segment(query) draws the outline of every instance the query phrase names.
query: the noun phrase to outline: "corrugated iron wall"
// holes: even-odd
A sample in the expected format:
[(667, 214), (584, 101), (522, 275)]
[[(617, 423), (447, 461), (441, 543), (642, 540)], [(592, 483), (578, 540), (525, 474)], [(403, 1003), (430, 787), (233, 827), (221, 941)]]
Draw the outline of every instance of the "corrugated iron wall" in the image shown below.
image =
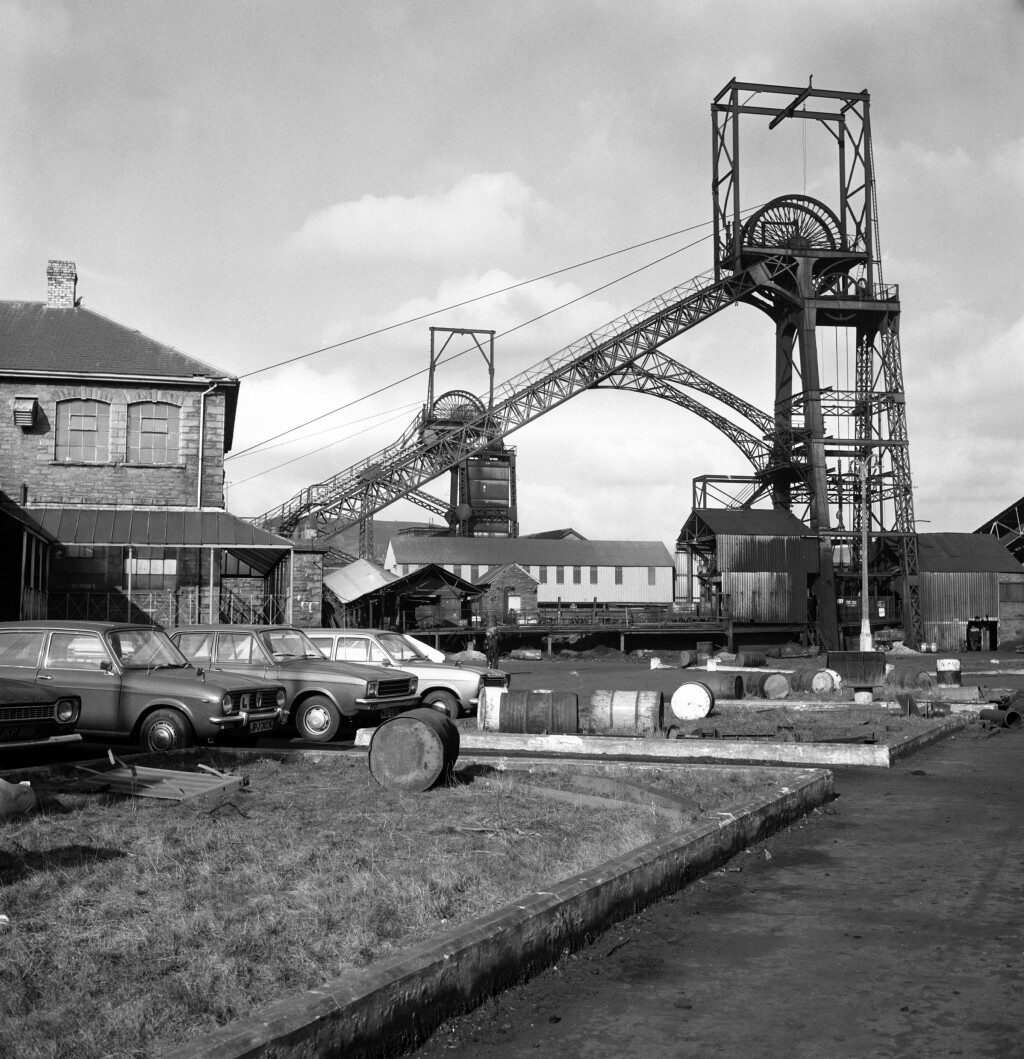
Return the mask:
[(734, 621), (764, 623), (801, 624), (807, 621), (807, 580), (817, 572), (818, 560), (816, 542), (795, 537), (778, 537), (721, 535), (717, 539), (717, 563), (722, 575), (722, 590), (729, 598), (730, 613)]
[(966, 623), (975, 616), (997, 618), (999, 614), (998, 573), (966, 572), (962, 573), (921, 573), (919, 582), (921, 607), (926, 641), (936, 642), (939, 650), (950, 651), (962, 650), (966, 635)]
[(803, 597), (798, 603), (788, 574), (780, 572), (740, 572), (722, 574), (722, 590), (729, 598), (730, 614), (735, 622), (779, 623), (802, 622), (806, 617), (806, 591), (801, 592)]

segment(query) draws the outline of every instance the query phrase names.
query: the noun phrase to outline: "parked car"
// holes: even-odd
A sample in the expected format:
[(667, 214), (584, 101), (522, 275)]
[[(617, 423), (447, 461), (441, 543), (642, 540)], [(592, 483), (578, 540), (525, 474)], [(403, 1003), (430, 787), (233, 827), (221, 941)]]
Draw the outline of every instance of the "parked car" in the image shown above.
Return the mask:
[(282, 686), (249, 676), (243, 679), (226, 673), (208, 674), (192, 666), (160, 628), (135, 624), (47, 620), (0, 623), (0, 676), (68, 689), (81, 698), (81, 714), (77, 730), (84, 738), (138, 742), (145, 750), (158, 751), (187, 747), (198, 741), (215, 742), (230, 733), (255, 738), (283, 723), (286, 693)]
[(336, 737), (343, 727), (375, 726), (382, 720), (418, 706), (417, 677), (403, 670), (369, 665), (329, 663), (302, 629), (286, 626), (240, 625), (180, 627), (171, 634), (172, 639), (185, 655), (196, 664), (233, 673), (261, 675), (283, 684), (287, 693), (287, 717), (305, 739), (324, 743)]
[(387, 667), (394, 666), (415, 674), (419, 680), (420, 704), (447, 713), (452, 719), (476, 711), (483, 686), (508, 688), (511, 677), (505, 672), (480, 666), (434, 662), (412, 637), (396, 632), (377, 629), (316, 629), (309, 632), (309, 638), (330, 660), (350, 662), (367, 662)]
[(81, 700), (78, 696), (56, 688), (42, 688), (32, 683), (20, 680), (0, 679), (0, 750), (10, 748), (80, 742), (82, 737), (74, 731), (81, 712)]

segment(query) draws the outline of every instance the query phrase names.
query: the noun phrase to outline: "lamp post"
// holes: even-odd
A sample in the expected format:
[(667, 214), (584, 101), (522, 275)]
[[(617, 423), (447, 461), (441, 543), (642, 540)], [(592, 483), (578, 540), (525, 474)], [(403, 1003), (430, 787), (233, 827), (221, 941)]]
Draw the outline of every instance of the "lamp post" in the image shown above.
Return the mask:
[(861, 490), (861, 616), (860, 649), (863, 652), (873, 651), (872, 635), (870, 625), (869, 608), (868, 555), (868, 518), (867, 485), (868, 459), (862, 458), (859, 467)]

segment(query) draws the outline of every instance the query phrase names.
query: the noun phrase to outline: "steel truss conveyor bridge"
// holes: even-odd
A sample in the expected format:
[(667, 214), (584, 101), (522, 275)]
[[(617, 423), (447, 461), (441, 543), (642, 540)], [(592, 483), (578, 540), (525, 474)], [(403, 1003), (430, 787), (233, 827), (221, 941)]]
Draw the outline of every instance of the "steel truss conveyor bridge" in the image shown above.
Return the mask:
[[(440, 514), (441, 502), (421, 492), (419, 488), (485, 448), (587, 390), (604, 386), (641, 391), (670, 399), (712, 423), (737, 445), (757, 471), (768, 467), (772, 446), (762, 437), (774, 427), (770, 416), (660, 352), (661, 346), (724, 308), (748, 298), (790, 267), (783, 257), (761, 260), (739, 274), (716, 279), (713, 271), (706, 272), (581, 338), (548, 359), (513, 377), (495, 389), (492, 408), (451, 428), (440, 427), (425, 407), (396, 442), (324, 481), (305, 488), (290, 500), (256, 519), (259, 524), (290, 535), (300, 522), (313, 516), (329, 524), (345, 524), (363, 520), (404, 497), (416, 502), (433, 501)], [(733, 423), (682, 391), (687, 387), (740, 412), (762, 436)]]
[[(732, 80), (712, 101), (715, 268), (642, 305), (493, 389), (486, 403), (470, 395), (455, 420), (428, 405), (395, 443), (323, 482), (310, 486), (255, 521), (288, 536), (309, 519), (321, 530), (359, 522), (362, 545), (374, 514), (405, 497), (443, 515), (447, 507), (421, 487), (584, 391), (599, 387), (629, 389), (670, 400), (713, 424), (742, 451), (754, 471), (730, 506), (750, 506), (761, 496), (801, 517), (818, 546), (819, 570), (812, 588), (818, 641), (831, 648), (842, 644), (838, 602), (853, 597), (867, 603), (868, 564), (873, 595), (894, 592), (901, 601), (906, 642), (915, 646), (924, 635), (919, 602), (917, 546), (900, 346), (898, 290), (882, 282), (868, 94), (756, 84)], [(775, 328), (775, 401), (770, 416), (666, 355), (660, 347), (725, 308), (740, 302), (757, 307)], [(835, 144), (838, 164), (833, 206), (804, 194), (783, 195), (748, 211), (740, 203), (740, 119), (769, 120), (769, 130), (786, 120), (802, 120), (824, 129)], [(826, 384), (818, 333), (829, 329), (855, 350), (854, 385), (843, 385), (837, 362), (833, 385)], [(719, 402), (746, 422), (741, 426), (705, 406), (707, 398)]]

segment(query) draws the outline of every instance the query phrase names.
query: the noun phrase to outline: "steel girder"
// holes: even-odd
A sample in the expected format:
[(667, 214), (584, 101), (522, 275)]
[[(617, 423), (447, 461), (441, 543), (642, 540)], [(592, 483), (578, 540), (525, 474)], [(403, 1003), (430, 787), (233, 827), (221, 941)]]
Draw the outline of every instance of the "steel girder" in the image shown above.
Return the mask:
[[(728, 437), (740, 450), (757, 471), (763, 471), (767, 465), (772, 450), (767, 443), (696, 400), (681, 389), (686, 384), (677, 379), (667, 378), (657, 370), (662, 365), (648, 366), (634, 361), (608, 377), (600, 384), (600, 388), (615, 388), (649, 394), (672, 402), (704, 419)], [(720, 399), (726, 393), (716, 387)], [(685, 375), (687, 369), (681, 369)]]
[(313, 515), (344, 521), (364, 519), (402, 498), (492, 443), (613, 375), (634, 360), (764, 286), (787, 268), (786, 261), (768, 256), (741, 272), (715, 280), (713, 271), (698, 276), (578, 340), (554, 356), (506, 381), (495, 393), (492, 410), (449, 430), (427, 429), (421, 414), (395, 443), (327, 480), (306, 488), (284, 504), (265, 513), (254, 521), (288, 533), (304, 518)]

